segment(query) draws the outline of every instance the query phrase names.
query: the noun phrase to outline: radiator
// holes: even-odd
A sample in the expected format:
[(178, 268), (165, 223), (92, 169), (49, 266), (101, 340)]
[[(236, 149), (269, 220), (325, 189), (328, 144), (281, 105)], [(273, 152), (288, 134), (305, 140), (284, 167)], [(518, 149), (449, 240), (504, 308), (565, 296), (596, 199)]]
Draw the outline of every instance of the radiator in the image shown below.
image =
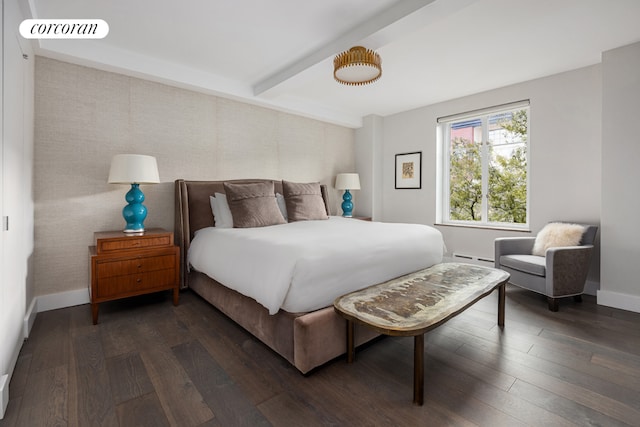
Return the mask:
[(494, 260), (489, 258), (459, 253), (454, 252), (451, 257), (451, 260), (455, 262), (463, 262), (482, 265), (485, 266), (489, 266), (494, 267)]

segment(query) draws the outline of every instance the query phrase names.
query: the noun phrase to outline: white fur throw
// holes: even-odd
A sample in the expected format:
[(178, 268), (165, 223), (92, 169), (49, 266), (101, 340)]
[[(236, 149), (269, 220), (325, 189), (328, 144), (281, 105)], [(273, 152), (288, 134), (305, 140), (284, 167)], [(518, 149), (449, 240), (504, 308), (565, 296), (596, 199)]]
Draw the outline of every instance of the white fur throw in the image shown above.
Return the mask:
[(537, 234), (532, 252), (532, 255), (545, 256), (546, 250), (552, 247), (577, 246), (580, 241), (585, 227), (576, 224), (560, 223), (549, 223)]

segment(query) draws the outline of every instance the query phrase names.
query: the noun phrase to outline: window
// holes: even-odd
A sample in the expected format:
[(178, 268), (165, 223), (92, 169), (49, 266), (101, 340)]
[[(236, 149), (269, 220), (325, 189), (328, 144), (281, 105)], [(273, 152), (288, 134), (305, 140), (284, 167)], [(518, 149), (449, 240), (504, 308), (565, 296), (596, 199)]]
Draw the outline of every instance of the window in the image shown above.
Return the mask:
[(528, 198), (528, 157), (529, 101), (524, 101), (507, 105), (438, 119), (438, 136), (441, 153), (438, 220), (441, 224), (518, 228), (528, 228), (529, 209)]

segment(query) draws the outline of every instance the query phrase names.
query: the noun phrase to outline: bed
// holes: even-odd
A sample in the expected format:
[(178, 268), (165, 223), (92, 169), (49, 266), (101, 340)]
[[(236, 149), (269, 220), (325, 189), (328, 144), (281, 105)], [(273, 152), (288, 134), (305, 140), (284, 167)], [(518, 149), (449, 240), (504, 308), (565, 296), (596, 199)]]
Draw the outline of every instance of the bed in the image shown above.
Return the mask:
[[(327, 219), (278, 223), (268, 227), (222, 228), (218, 226), (223, 216), (218, 210), (218, 218), (214, 219), (211, 196), (228, 193), (232, 186), (269, 183), (281, 199), (287, 190), (282, 181), (261, 180), (193, 181), (178, 179), (175, 183), (175, 235), (181, 250), (181, 288), (189, 288), (274, 350), (304, 374), (345, 353), (346, 331), (345, 321), (335, 313), (332, 303), (335, 298), (349, 292), (433, 265), (442, 259), (443, 246), (441, 233), (431, 227), (420, 225), (375, 223), (329, 216), (327, 187), (320, 185), (317, 198)], [(358, 346), (378, 336), (372, 330), (361, 328), (356, 330), (355, 342)], [(350, 236), (349, 242), (341, 240), (341, 236)], [(287, 204), (290, 211), (296, 206)]]

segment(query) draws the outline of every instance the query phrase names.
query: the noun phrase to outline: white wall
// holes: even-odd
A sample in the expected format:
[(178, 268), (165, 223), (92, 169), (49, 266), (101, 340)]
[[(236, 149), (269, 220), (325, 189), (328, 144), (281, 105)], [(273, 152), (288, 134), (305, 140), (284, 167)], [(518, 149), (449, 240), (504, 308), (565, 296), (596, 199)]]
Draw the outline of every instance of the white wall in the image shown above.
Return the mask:
[(630, 45), (609, 51), (603, 53), (603, 116), (602, 141), (602, 285), (598, 295), (598, 303), (640, 312), (640, 231), (638, 220), (640, 209), (640, 201), (638, 185), (640, 181), (640, 135), (638, 131), (638, 122), (640, 115), (640, 43)]
[[(383, 143), (380, 151), (383, 161), (383, 206), (381, 219), (385, 221), (436, 224), (436, 121), (438, 117), (530, 98), (530, 197), (531, 209), (530, 222), (531, 232), (519, 232), (446, 226), (436, 226), (443, 233), (448, 253), (458, 253), (493, 259), (494, 239), (500, 236), (534, 235), (550, 220), (565, 220), (600, 224), (601, 166), (600, 162), (601, 108), (601, 66), (596, 65), (589, 67), (526, 82), (385, 117), (383, 121)], [(394, 189), (395, 154), (422, 150), (422, 190)], [(599, 258), (597, 247), (589, 279), (592, 289), (599, 281)], [(368, 130), (360, 128), (358, 135)]]
[(330, 186), (331, 209), (336, 214), (340, 202), (338, 193), (333, 188), (335, 174), (355, 170), (355, 130), (240, 102), (177, 88), (153, 82), (41, 57), (36, 57), (35, 202), (36, 236), (35, 278), (39, 309), (43, 310), (86, 302), (88, 298), (88, 246), (93, 244), (93, 232), (123, 229), (124, 223), (121, 212), (128, 186), (107, 184), (107, 178), (112, 156), (121, 153), (149, 154), (157, 157), (161, 184), (143, 185), (148, 213), (144, 226), (174, 229), (174, 179), (181, 178), (195, 180), (218, 180), (242, 178), (270, 178), (302, 182), (319, 181)]
[[(9, 383), (23, 341), (29, 331), (25, 324), (25, 318), (33, 300), (33, 281), (32, 262), (34, 222), (32, 191), (33, 157), (33, 104), (34, 78), (33, 55), (29, 45), (18, 34), (18, 26), (23, 18), (16, 0), (2, 0), (2, 35), (2, 144), (0, 190), (0, 197), (4, 224), (0, 233), (1, 268), (0, 273), (0, 419), (4, 415), (9, 395)], [(23, 58), (23, 54), (28, 54), (28, 59)]]
[(363, 118), (363, 126), (360, 131), (356, 133), (356, 170), (359, 174), (361, 186), (361, 190), (353, 192), (354, 212), (355, 216), (370, 216), (374, 220), (378, 220), (382, 214), (382, 171), (383, 163), (381, 153), (383, 138), (383, 118), (379, 116), (371, 115)]

